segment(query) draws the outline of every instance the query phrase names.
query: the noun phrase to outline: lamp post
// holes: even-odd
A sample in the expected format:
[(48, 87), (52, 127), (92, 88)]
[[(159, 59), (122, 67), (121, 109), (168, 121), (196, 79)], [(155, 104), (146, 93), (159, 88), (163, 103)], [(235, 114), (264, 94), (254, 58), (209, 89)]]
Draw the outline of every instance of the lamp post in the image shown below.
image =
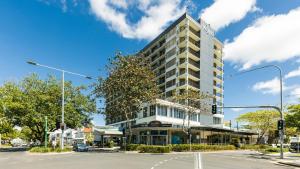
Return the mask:
[[(230, 75), (230, 77), (247, 73), (262, 69), (268, 68), (272, 67), (278, 70), (279, 74), (280, 86), (280, 110), (279, 108), (280, 116), (280, 120), (284, 120), (283, 113), (283, 89), (282, 74), (282, 70), (279, 66), (271, 64), (272, 65), (267, 65), (244, 71), (234, 74)], [(283, 149), (284, 133), (284, 126), (282, 130), (280, 130), (280, 158), (283, 159)]]
[(64, 77), (65, 73), (82, 77), (89, 79), (93, 79), (92, 77), (77, 73), (76, 73), (61, 69), (49, 66), (40, 64), (33, 61), (27, 61), (27, 63), (32, 65), (47, 68), (53, 70), (58, 71), (62, 73), (62, 106), (61, 111), (62, 109), (61, 116), (61, 133), (60, 148), (63, 149), (64, 149), (64, 138), (63, 136), (65, 127), (64, 120)]

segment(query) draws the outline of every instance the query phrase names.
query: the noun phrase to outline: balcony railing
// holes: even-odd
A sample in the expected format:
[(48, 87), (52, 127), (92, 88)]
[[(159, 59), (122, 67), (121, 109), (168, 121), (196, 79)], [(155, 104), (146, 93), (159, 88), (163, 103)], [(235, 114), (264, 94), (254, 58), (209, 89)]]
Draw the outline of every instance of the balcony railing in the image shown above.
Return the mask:
[(193, 60), (189, 58), (188, 62), (189, 60), (189, 63), (198, 68), (200, 68), (200, 63)]
[(179, 86), (182, 86), (186, 84), (186, 81), (179, 81)]
[(197, 78), (200, 78), (200, 72), (193, 71), (192, 69), (188, 69), (190, 70), (188, 71), (190, 75), (191, 75)]
[(200, 31), (197, 31), (191, 27), (189, 27), (189, 30), (198, 37), (200, 37)]
[(200, 52), (199, 51), (197, 52), (191, 48), (189, 48), (189, 51), (190, 53), (198, 58), (200, 58)]
[(196, 82), (190, 79), (188, 80), (188, 84), (196, 88), (199, 88), (200, 86), (199, 82)]

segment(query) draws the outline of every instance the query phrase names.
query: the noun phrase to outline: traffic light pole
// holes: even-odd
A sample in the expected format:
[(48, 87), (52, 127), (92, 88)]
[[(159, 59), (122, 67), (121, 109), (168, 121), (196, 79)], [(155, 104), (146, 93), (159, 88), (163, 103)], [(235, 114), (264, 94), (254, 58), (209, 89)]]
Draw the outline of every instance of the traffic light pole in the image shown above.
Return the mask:
[[(280, 108), (276, 106), (225, 106), (223, 107), (218, 107), (221, 108), (271, 108), (277, 110), (280, 114), (280, 119), (282, 122), (283, 118), (283, 115), (282, 108)], [(283, 126), (281, 130), (279, 131), (280, 133), (279, 132), (280, 136), (280, 159), (283, 159), (284, 158), (283, 151), (283, 147), (284, 131), (284, 123)], [(213, 106), (215, 106), (214, 104)]]

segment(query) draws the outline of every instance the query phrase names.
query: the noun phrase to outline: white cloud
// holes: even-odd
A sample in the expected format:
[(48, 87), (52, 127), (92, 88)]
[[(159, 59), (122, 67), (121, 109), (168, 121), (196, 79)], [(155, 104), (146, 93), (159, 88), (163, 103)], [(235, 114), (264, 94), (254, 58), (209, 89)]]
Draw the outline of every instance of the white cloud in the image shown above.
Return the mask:
[(242, 64), (242, 69), (246, 69), (264, 62), (283, 61), (300, 55), (300, 34), (299, 32), (300, 28), (300, 24), (299, 20), (300, 16), (300, 7), (290, 11), (286, 14), (275, 15), (267, 16), (262, 17), (258, 19), (251, 25), (242, 31), (242, 33), (236, 37), (235, 37), (233, 41), (224, 45), (224, 59), (237, 63)]
[(284, 101), (290, 104), (292, 104), (299, 103), (300, 95), (300, 88), (299, 86), (295, 88), (289, 92), (289, 95), (287, 95), (287, 99)]
[(115, 5), (117, 7), (126, 9), (128, 6), (128, 2), (125, 0), (110, 0), (109, 2), (113, 5)]
[(232, 108), (231, 110), (235, 112), (240, 112), (244, 110), (244, 108)]
[[(274, 79), (267, 81), (257, 82), (259, 83), (254, 84), (253, 89), (255, 91), (260, 91), (264, 94), (276, 94), (280, 92), (280, 82), (278, 77), (275, 77)], [(286, 88), (285, 84), (283, 82), (283, 90), (287, 89)]]
[(299, 68), (290, 72), (286, 75), (283, 77), (286, 79), (294, 77), (300, 76), (300, 67), (297, 67)]
[(200, 17), (206, 22), (210, 24), (212, 28), (214, 28), (216, 31), (227, 26), (232, 23), (238, 22), (239, 21), (245, 17), (247, 13), (259, 10), (255, 5), (256, 4), (256, 0), (214, 0), (214, 2), (212, 5), (200, 12), (199, 17)]
[[(182, 0), (140, 0), (142, 1), (134, 0), (123, 0), (122, 3), (117, 1), (99, 0), (89, 0), (92, 13), (100, 20), (106, 23), (112, 31), (115, 31), (121, 35), (126, 38), (143, 39), (152, 39), (164, 30), (169, 23), (175, 20), (185, 12), (185, 7), (182, 3)], [(128, 17), (128, 13), (133, 8), (137, 9), (144, 14), (136, 23), (131, 23)], [(117, 8), (123, 8), (121, 10)]]

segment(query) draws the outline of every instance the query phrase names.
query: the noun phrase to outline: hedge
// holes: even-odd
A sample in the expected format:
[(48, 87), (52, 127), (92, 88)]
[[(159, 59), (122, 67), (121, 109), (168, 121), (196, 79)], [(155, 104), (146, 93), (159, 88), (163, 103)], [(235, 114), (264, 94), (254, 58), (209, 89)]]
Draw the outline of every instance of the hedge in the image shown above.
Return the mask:
[[(275, 153), (280, 153), (280, 148), (277, 148), (269, 147), (267, 148), (262, 150), (261, 152), (266, 154)], [(287, 152), (290, 150), (288, 148), (284, 148), (283, 151), (283, 152)]]
[(56, 149), (51, 148), (39, 147), (34, 147), (30, 149), (29, 152), (38, 153), (42, 153), (57, 152), (57, 153), (64, 152), (68, 152), (72, 151), (72, 148), (65, 148), (62, 150), (59, 148), (54, 148)]
[(157, 146), (147, 145), (143, 145), (138, 147), (140, 153), (170, 153), (171, 149), (169, 146)]
[[(191, 150), (194, 151), (211, 151), (228, 150), (235, 150), (235, 147), (232, 145), (213, 145), (197, 144), (192, 144), (191, 146)], [(179, 152), (183, 152), (190, 151), (190, 145), (188, 144), (176, 144), (174, 145), (170, 145), (172, 150), (172, 151)]]
[[(190, 145), (188, 144), (178, 144), (163, 146), (144, 145), (136, 144), (129, 144), (126, 146), (126, 150), (129, 151), (138, 151), (142, 153), (167, 153), (171, 151), (178, 152), (186, 152), (190, 151)], [(192, 144), (192, 151), (209, 151), (228, 150), (235, 150), (235, 147), (232, 145), (212, 145), (196, 144)]]

